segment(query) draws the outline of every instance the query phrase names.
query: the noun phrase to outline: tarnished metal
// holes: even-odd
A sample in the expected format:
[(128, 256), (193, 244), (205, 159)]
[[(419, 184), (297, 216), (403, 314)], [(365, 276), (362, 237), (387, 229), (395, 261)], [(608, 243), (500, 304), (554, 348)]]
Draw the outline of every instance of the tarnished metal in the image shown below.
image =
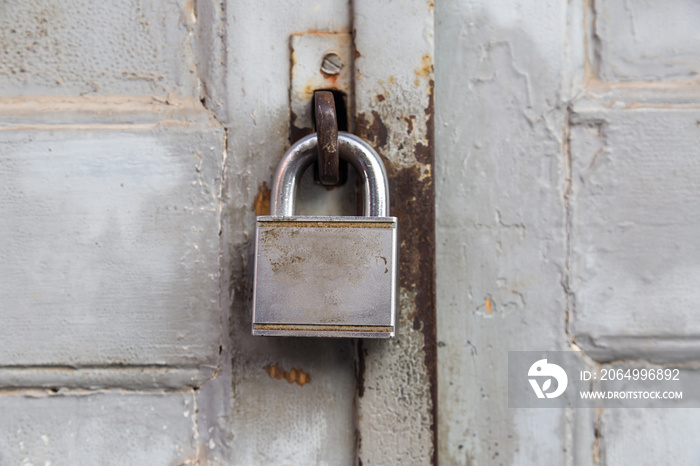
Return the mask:
[(388, 216), (389, 196), (385, 170), (377, 153), (361, 139), (348, 133), (339, 133), (339, 154), (355, 167), (364, 185), (364, 216), (333, 217), (325, 216), (294, 216), (294, 199), (299, 180), (304, 171), (316, 159), (317, 137), (315, 133), (302, 139), (290, 148), (279, 163), (273, 182), (271, 205), (272, 216), (257, 217), (252, 330), (253, 335), (373, 338), (389, 338), (395, 336), (398, 276), (398, 220)]
[(332, 92), (326, 91), (315, 91), (314, 98), (316, 129), (318, 140), (317, 144), (318, 152), (318, 176), (321, 184), (329, 186), (337, 185), (340, 179), (339, 170), (338, 129), (338, 125), (335, 102)]

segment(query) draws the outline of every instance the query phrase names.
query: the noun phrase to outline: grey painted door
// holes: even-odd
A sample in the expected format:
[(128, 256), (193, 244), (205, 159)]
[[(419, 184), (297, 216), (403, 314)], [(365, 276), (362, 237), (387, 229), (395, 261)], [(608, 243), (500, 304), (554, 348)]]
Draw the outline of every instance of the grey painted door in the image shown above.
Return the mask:
[[(505, 367), (509, 350), (574, 349), (592, 369), (649, 363), (652, 350), (679, 348), (697, 363), (698, 200), (698, 7), (695, 1), (438, 1), (433, 24), (433, 1), (380, 1), (256, 2), (200, 0), (106, 2), (33, 0), (0, 3), (0, 318), (0, 464), (429, 464), (439, 458), (440, 464), (698, 464), (699, 415), (693, 410), (529, 410), (508, 408)], [(353, 131), (370, 142), (384, 159), (390, 177), (392, 214), (399, 216), (402, 234), (399, 338), (392, 343), (250, 337), (251, 243), (255, 215), (268, 209), (271, 174), (284, 149), (310, 126), (303, 102), (317, 86), (340, 88), (347, 93)], [(308, 175), (302, 184), (301, 209), (310, 212), (352, 212), (353, 188), (319, 190)], [(331, 82), (306, 63), (328, 39), (347, 49), (343, 81)]]
[[(436, 13), (437, 198), (439, 386), (439, 457), (442, 464), (480, 465), (543, 464), (611, 465), (698, 464), (700, 456), (697, 439), (700, 417), (697, 409), (508, 409), (507, 351), (575, 350), (591, 370), (634, 367), (697, 367), (700, 324), (697, 309), (700, 271), (698, 166), (699, 116), (697, 23), (700, 18), (698, 2), (683, 0), (661, 2), (597, 0), (541, 1), (438, 2)], [(689, 369), (687, 381), (697, 375)], [(663, 350), (676, 349), (675, 357)]]
[[(427, 464), (436, 456), (436, 335), (434, 294), (434, 263), (432, 3), (418, 0), (399, 6), (388, 1), (256, 2), (197, 0), (113, 2), (0, 2), (0, 208), (2, 215), (0, 254), (0, 315), (4, 324), (0, 347), (0, 464)], [(350, 128), (370, 142), (385, 160), (392, 190), (391, 212), (400, 218), (402, 233), (400, 339), (388, 342), (317, 339), (254, 338), (250, 336), (251, 246), (255, 216), (268, 210), (272, 172), (283, 152), (308, 126), (307, 106), (314, 86), (341, 86), (318, 72), (320, 56), (291, 43), (292, 36), (304, 44), (333, 39), (349, 48), (344, 57)], [(347, 212), (354, 186), (328, 192), (307, 179), (303, 186), (301, 209)], [(295, 70), (308, 68), (316, 84), (300, 83)]]

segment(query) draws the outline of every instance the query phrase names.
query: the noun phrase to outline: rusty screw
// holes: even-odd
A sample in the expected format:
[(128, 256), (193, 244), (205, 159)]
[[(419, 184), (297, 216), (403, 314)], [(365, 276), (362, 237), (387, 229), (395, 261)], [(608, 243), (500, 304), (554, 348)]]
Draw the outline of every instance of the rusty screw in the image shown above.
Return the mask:
[(324, 56), (322, 61), (321, 68), (322, 72), (328, 75), (335, 75), (339, 74), (343, 64), (338, 53), (334, 52), (327, 52)]

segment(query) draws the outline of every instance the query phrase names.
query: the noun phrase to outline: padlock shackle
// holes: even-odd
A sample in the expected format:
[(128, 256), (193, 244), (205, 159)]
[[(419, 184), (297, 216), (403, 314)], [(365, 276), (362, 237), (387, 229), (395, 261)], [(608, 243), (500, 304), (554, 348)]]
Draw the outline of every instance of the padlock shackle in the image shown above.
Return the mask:
[[(363, 204), (363, 216), (370, 216), (387, 217), (389, 213), (389, 193), (386, 173), (383, 163), (378, 155), (370, 145), (360, 138), (347, 132), (338, 132), (338, 145), (340, 158), (352, 164), (362, 179), (364, 195)], [(295, 208), (295, 200), (298, 184), (304, 172), (317, 158), (317, 135), (314, 133), (301, 139), (291, 146), (283, 156), (277, 167), (272, 184), (271, 211), (271, 216), (290, 217), (294, 216)]]

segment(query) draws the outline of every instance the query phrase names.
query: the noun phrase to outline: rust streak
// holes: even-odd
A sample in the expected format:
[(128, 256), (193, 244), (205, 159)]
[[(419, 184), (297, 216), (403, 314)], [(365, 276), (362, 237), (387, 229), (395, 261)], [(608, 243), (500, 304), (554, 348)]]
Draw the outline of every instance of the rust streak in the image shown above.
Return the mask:
[[(433, 454), (432, 463), (437, 464), (438, 441), (437, 434), (438, 396), (437, 389), (438, 379), (437, 362), (437, 319), (435, 282), (436, 278), (435, 259), (435, 193), (433, 179), (431, 175), (426, 177), (420, 172), (416, 181), (423, 197), (416, 215), (422, 223), (417, 225), (415, 233), (421, 237), (418, 254), (423, 271), (416, 299), (417, 318), (421, 321), (421, 329), (424, 335), (425, 347), (425, 362), (430, 383), (430, 390), (432, 401), (432, 415), (431, 426), (433, 437)], [(432, 174), (435, 160), (434, 143), (434, 80), (430, 78), (428, 89), (428, 104), (425, 110), (427, 149), (421, 163), (428, 166)]]
[(434, 135), (434, 100), (433, 96), (434, 88), (434, 80), (429, 80), (429, 94), (430, 92), (429, 105), (425, 110), (425, 114), (427, 118), (426, 123), (426, 135), (427, 145), (419, 141), (414, 147), (414, 155), (417, 161), (423, 164), (431, 164), (434, 159), (434, 151), (433, 147)]
[[(385, 162), (391, 193), (390, 212), (400, 220), (402, 245), (400, 257), (399, 272), (400, 288), (415, 292), (415, 313), (412, 317), (414, 330), (422, 332), (424, 337), (424, 362), (429, 381), (432, 406), (431, 427), (434, 445), (432, 463), (437, 465), (437, 344), (436, 321), (435, 270), (435, 199), (433, 178), (434, 152), (434, 80), (428, 79), (428, 104), (425, 109), (426, 138), (414, 146), (415, 163), (409, 166), (394, 163), (388, 155), (399, 148), (387, 147), (387, 130), (377, 112), (373, 111), (371, 115), (359, 114), (356, 119), (356, 133), (371, 143)], [(423, 67), (416, 71), (416, 79), (432, 77), (432, 63), (429, 56), (424, 56)], [(358, 396), (362, 397), (364, 390), (363, 375), (358, 373)], [(363, 362), (361, 346), (358, 350), (360, 362)]]
[[(356, 352), (357, 356), (356, 361), (356, 366), (357, 394), (358, 398), (362, 398), (364, 396), (365, 388), (365, 379), (366, 361), (365, 363), (366, 355), (366, 351), (363, 347), (363, 340), (358, 338)], [(358, 435), (358, 440), (360, 439)]]

